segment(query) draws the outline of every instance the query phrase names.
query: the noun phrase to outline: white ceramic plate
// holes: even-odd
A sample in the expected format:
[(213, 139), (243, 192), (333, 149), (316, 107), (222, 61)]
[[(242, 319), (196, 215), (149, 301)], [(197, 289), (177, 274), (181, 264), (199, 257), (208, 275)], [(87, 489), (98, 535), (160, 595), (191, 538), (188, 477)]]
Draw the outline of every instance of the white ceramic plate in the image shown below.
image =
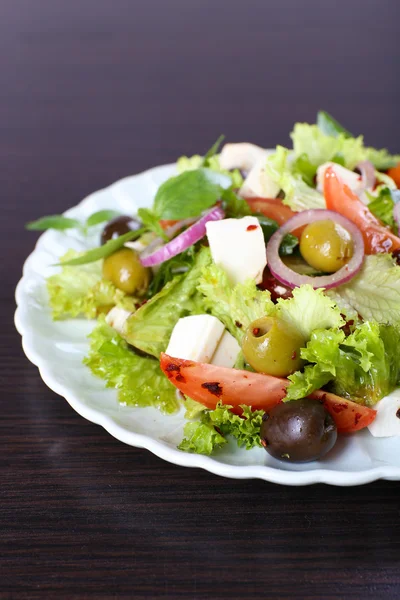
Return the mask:
[[(82, 249), (94, 245), (97, 241), (80, 239), (75, 233), (48, 231), (41, 236), (34, 251), (28, 258), (23, 269), (23, 276), (16, 289), (17, 310), (15, 317), (16, 326), (22, 337), (23, 348), (30, 361), (38, 366), (42, 379), (54, 391), (64, 397), (78, 413), (89, 420), (102, 426), (114, 437), (129, 445), (146, 448), (161, 458), (183, 466), (203, 468), (215, 474), (233, 478), (258, 478), (281, 484), (300, 485), (322, 482), (337, 485), (358, 485), (381, 478), (400, 480), (400, 442), (399, 438), (375, 439), (367, 429), (353, 436), (342, 436), (327, 460), (302, 465), (291, 465), (274, 460), (262, 449), (242, 450), (232, 441), (212, 457), (189, 454), (177, 450), (176, 446), (182, 438), (183, 412), (172, 416), (164, 416), (152, 408), (129, 408), (118, 405), (116, 391), (105, 389), (103, 381), (93, 376), (81, 362), (88, 350), (87, 336), (95, 322), (76, 319), (53, 323), (48, 305), (45, 278), (56, 270), (51, 265), (69, 248)], [(112, 208), (131, 215), (141, 206), (150, 206), (158, 186), (174, 172), (174, 165), (164, 165), (119, 181), (107, 188), (94, 193), (66, 213), (70, 217), (85, 218), (99, 209)]]

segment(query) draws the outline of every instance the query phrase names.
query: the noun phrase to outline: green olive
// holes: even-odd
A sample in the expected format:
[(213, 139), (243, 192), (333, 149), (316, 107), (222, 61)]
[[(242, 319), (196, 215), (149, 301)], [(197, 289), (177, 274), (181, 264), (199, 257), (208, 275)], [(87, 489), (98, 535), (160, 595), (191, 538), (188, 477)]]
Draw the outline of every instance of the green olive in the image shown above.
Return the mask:
[(319, 271), (330, 273), (335, 272), (345, 265), (350, 260), (353, 255), (353, 241), (349, 232), (340, 225), (330, 220), (316, 221), (306, 226), (301, 235), (300, 242), (300, 250), (301, 254), (307, 263)]
[(300, 356), (300, 348), (304, 346), (304, 339), (296, 332), (290, 329), (278, 319), (273, 317), (263, 317), (252, 322), (245, 334), (242, 346), (243, 353), (246, 360), (257, 372), (264, 373), (279, 377), (285, 377), (301, 368), (303, 362)]
[(103, 277), (113, 283), (117, 288), (130, 295), (136, 294), (141, 295), (147, 290), (151, 277), (151, 270), (142, 265), (137, 252), (129, 248), (123, 248), (103, 260)]

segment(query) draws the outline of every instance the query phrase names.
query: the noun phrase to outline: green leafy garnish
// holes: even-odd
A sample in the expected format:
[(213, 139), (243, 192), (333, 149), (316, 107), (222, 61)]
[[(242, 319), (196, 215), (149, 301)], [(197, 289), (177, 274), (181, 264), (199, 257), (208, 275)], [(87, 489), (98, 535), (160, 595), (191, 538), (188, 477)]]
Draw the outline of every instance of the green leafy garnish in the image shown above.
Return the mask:
[(225, 218), (240, 218), (253, 214), (248, 204), (245, 199), (240, 197), (233, 189), (233, 187), (227, 189), (222, 191), (221, 196), (223, 203), (223, 208), (225, 212)]
[(391, 189), (384, 187), (380, 189), (377, 198), (368, 193), (370, 200), (367, 208), (379, 219), (386, 225), (390, 227), (393, 231), (397, 233), (397, 228), (393, 213), (395, 203), (392, 196)]
[[(265, 244), (267, 244), (272, 236), (279, 228), (278, 223), (272, 219), (260, 214), (255, 214), (260, 224), (263, 233)], [(288, 256), (293, 254), (294, 250), (298, 247), (299, 243), (299, 239), (291, 233), (285, 235), (281, 243), (279, 250), (280, 256)]]
[(43, 231), (50, 229), (55, 229), (61, 231), (69, 229), (80, 228), (81, 224), (78, 220), (66, 217), (62, 215), (49, 215), (41, 218), (35, 221), (30, 222), (26, 224), (26, 229), (30, 230)]
[(78, 267), (67, 266), (70, 260), (79, 256), (77, 252), (69, 250), (61, 260), (62, 270), (48, 278), (46, 282), (53, 319), (83, 316), (89, 319), (94, 318), (103, 312), (107, 312), (111, 307), (123, 301), (127, 298), (123, 292), (119, 290), (110, 282), (102, 279), (102, 270), (101, 263), (96, 262)]
[(110, 209), (105, 209), (96, 212), (89, 216), (86, 222), (86, 227), (91, 227), (111, 220), (116, 217), (120, 216), (120, 212)]
[(197, 251), (195, 246), (190, 246), (188, 249), (166, 261), (162, 263), (154, 274), (146, 294), (147, 298), (151, 298), (156, 294), (169, 282), (177, 275), (187, 272), (193, 265), (195, 260), (196, 252)]
[[(385, 149), (377, 149), (370, 147), (364, 147), (362, 156), (360, 155), (360, 160), (370, 160), (378, 171), (384, 171), (394, 166), (400, 162), (400, 155), (392, 155)], [(331, 115), (324, 111), (319, 111), (317, 115), (317, 126), (324, 135), (334, 137), (350, 138), (354, 139), (354, 136), (334, 119)], [(356, 139), (362, 139), (362, 136)]]
[(202, 169), (196, 169), (198, 170), (186, 171), (175, 177), (170, 178), (159, 187), (154, 201), (153, 210), (158, 219), (175, 220), (198, 216), (203, 211), (214, 205), (221, 195), (221, 186), (213, 182), (207, 174), (206, 170)]
[(275, 153), (268, 156), (266, 160), (266, 172), (277, 185), (284, 191), (285, 195), (283, 202), (295, 211), (299, 211), (313, 209), (326, 208), (324, 197), (316, 190), (305, 183), (302, 176), (299, 172), (292, 172), (289, 161), (289, 150), (281, 146), (277, 146)]
[(98, 211), (89, 216), (84, 224), (76, 219), (69, 218), (62, 215), (52, 215), (43, 217), (26, 225), (26, 229), (31, 230), (44, 231), (50, 229), (62, 231), (69, 229), (78, 229), (85, 233), (88, 228), (110, 220), (121, 214), (118, 211), (106, 209), (104, 210)]
[(336, 304), (332, 299), (325, 295), (321, 289), (314, 289), (309, 285), (303, 285), (293, 290), (293, 297), (285, 300), (281, 299), (278, 300), (275, 313), (277, 317), (286, 324), (288, 328), (295, 331), (301, 335), (305, 341), (309, 340), (311, 335), (314, 330), (319, 329), (340, 328), (344, 325), (344, 321), (341, 315), (340, 310)]
[(355, 310), (366, 320), (375, 320), (381, 323), (400, 325), (400, 268), (389, 254), (376, 254), (378, 255), (365, 256), (363, 265), (359, 273), (346, 284), (329, 291), (329, 296), (339, 303), (341, 299)]
[(202, 275), (197, 283), (199, 292), (204, 296), (204, 307), (222, 322), (228, 330), (240, 343), (248, 326), (253, 321), (276, 310), (268, 292), (259, 290), (254, 281), (250, 279), (243, 283), (233, 286), (224, 270), (213, 263), (203, 269)]
[(170, 281), (153, 297), (128, 318), (125, 327), (124, 337), (130, 344), (146, 353), (158, 358), (161, 352), (166, 350), (172, 331), (179, 318), (189, 315), (201, 314), (205, 312), (203, 304), (203, 299), (197, 288), (201, 272), (211, 261), (209, 248), (202, 248), (196, 255), (193, 265), (188, 272), (181, 275), (177, 275)]
[(98, 260), (106, 258), (124, 246), (127, 241), (131, 241), (137, 239), (146, 232), (146, 228), (142, 228), (134, 231), (129, 232), (117, 238), (109, 240), (102, 246), (89, 250), (78, 257), (63, 262), (62, 265), (74, 266), (78, 266), (98, 261)]
[(209, 455), (215, 450), (221, 447), (227, 443), (225, 436), (233, 436), (240, 447), (244, 447), (248, 450), (252, 448), (261, 446), (260, 435), (260, 429), (264, 412), (260, 410), (252, 411), (250, 407), (242, 405), (243, 414), (239, 416), (231, 412), (231, 406), (219, 403), (215, 410), (205, 410), (200, 407), (198, 411), (192, 408), (188, 415), (196, 416), (200, 416), (200, 419), (196, 421), (189, 421), (184, 428), (184, 433), (185, 437), (178, 448), (187, 452)]
[(225, 136), (224, 135), (220, 135), (218, 139), (216, 141), (206, 153), (203, 160), (202, 166), (204, 167), (208, 167), (210, 163), (210, 159), (216, 155), (218, 151), (219, 147), (225, 138)]
[(319, 111), (317, 114), (317, 125), (323, 134), (334, 137), (336, 137), (341, 134), (345, 137), (353, 137), (353, 135), (348, 131), (336, 120), (328, 113), (325, 111)]
[(148, 229), (150, 231), (154, 232), (158, 236), (165, 240), (168, 239), (160, 223), (160, 219), (151, 209), (143, 208), (138, 209), (138, 216), (142, 222)]
[(118, 399), (120, 403), (139, 407), (152, 406), (168, 414), (174, 413), (179, 407), (174, 388), (162, 372), (158, 361), (148, 357), (144, 357), (134, 353), (118, 333), (100, 319), (90, 336), (90, 351), (84, 362), (91, 370), (93, 374), (100, 377), (106, 381), (107, 387), (114, 388), (118, 391)]
[(356, 325), (353, 332), (346, 337), (342, 330), (315, 330), (305, 348), (301, 350), (301, 357), (308, 363), (303, 370), (289, 376), (291, 383), (288, 389), (287, 400), (302, 398), (330, 382), (329, 389), (338, 395), (371, 406), (394, 389), (398, 384), (400, 369), (400, 357), (398, 351), (398, 346), (400, 339), (400, 330), (391, 326), (379, 326), (375, 321), (366, 321)]

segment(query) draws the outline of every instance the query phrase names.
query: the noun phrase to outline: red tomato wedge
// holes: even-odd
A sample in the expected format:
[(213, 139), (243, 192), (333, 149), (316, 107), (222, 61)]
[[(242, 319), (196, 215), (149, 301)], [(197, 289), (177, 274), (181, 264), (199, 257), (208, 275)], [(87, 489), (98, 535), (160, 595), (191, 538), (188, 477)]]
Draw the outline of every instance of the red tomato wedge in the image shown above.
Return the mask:
[[(219, 402), (237, 407), (244, 404), (256, 409), (269, 410), (284, 399), (289, 381), (271, 376), (258, 373), (220, 367), (210, 364), (205, 364), (172, 357), (162, 353), (160, 360), (161, 368), (172, 384), (180, 390), (183, 394), (204, 405), (210, 409), (214, 409)], [(309, 397), (322, 402), (335, 421), (339, 432), (354, 432), (367, 426), (375, 419), (376, 411), (319, 389)], [(240, 413), (239, 407), (233, 411)]]
[(253, 212), (262, 214), (271, 219), (275, 220), (280, 226), (287, 222), (292, 217), (296, 214), (279, 199), (259, 198), (255, 197), (253, 198), (246, 198), (246, 200)]
[(325, 171), (324, 192), (327, 208), (337, 212), (346, 217), (357, 225), (363, 235), (366, 254), (372, 254), (392, 252), (400, 248), (400, 239), (382, 224), (369, 210), (358, 197), (347, 185), (345, 185), (337, 175), (331, 166)]
[(164, 230), (174, 225), (179, 221), (176, 220), (160, 220), (160, 224), (163, 230)]
[(387, 173), (395, 182), (398, 188), (400, 188), (400, 163), (398, 163), (395, 167), (391, 168), (387, 171)]

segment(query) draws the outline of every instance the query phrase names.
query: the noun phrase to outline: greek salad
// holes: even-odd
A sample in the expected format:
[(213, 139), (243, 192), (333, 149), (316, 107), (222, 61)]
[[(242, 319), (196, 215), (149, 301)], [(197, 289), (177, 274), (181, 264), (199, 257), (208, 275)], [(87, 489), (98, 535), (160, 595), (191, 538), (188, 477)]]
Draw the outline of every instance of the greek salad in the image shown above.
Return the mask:
[(223, 143), (222, 135), (204, 156), (180, 157), (176, 164), (176, 174), (160, 185), (151, 208), (140, 208), (136, 214), (119, 214), (114, 207), (91, 214), (85, 223), (62, 215), (44, 217), (27, 225), (29, 230), (55, 229), (81, 236), (98, 232), (98, 245), (84, 252), (68, 251), (46, 283), (53, 319), (84, 318), (98, 320), (90, 336), (90, 350), (84, 362), (94, 375), (103, 378), (107, 387), (116, 388), (120, 404), (131, 406), (153, 406), (168, 416), (184, 407), (186, 421), (179, 450), (212, 455), (232, 437), (245, 449), (261, 446), (274, 457), (284, 461), (305, 462), (323, 458), (334, 447), (338, 435), (355, 433), (366, 428), (376, 437), (400, 436), (400, 157), (367, 146), (362, 136), (354, 136), (324, 111), (319, 112), (316, 124), (296, 123), (291, 134), (293, 149), (278, 146), (272, 151), (250, 143)]

